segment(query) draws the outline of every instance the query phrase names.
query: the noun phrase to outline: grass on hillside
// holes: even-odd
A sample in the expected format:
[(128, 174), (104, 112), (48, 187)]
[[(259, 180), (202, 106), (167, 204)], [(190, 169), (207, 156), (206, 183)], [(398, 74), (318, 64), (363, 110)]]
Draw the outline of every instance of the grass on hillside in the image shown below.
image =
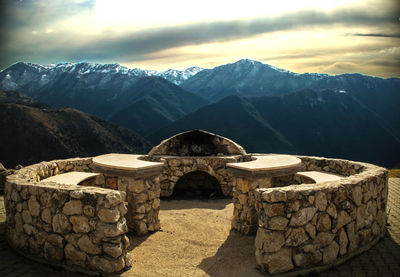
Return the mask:
[(400, 169), (389, 169), (389, 177), (394, 178), (400, 178)]

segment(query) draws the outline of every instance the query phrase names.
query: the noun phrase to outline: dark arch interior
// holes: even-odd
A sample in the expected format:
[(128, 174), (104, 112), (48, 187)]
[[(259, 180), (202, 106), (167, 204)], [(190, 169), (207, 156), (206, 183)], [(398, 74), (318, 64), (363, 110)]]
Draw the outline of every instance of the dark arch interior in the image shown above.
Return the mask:
[(196, 199), (223, 198), (224, 196), (222, 192), (221, 187), (217, 179), (209, 174), (205, 172), (201, 171), (194, 171), (184, 175), (179, 179), (175, 185), (173, 193), (172, 198), (179, 199), (195, 198)]
[(171, 155), (184, 156), (208, 156), (221, 154), (228, 155), (234, 153), (229, 153), (226, 145), (222, 144), (216, 135), (205, 132), (199, 130), (195, 130), (190, 132), (184, 133), (176, 137), (170, 142), (168, 152), (167, 154)]

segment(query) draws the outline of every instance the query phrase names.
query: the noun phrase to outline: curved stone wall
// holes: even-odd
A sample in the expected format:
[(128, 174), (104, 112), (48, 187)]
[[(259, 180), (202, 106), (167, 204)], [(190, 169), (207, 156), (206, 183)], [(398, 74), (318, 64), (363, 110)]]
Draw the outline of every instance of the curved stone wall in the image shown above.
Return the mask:
[(303, 171), (323, 171), (343, 175), (342, 180), (311, 184), (295, 184), (283, 187), (261, 188), (255, 190), (255, 207), (258, 217), (258, 229), (255, 241), (257, 263), (262, 271), (273, 275), (290, 272), (297, 274), (304, 274), (314, 271), (321, 271), (338, 264), (368, 249), (382, 238), (385, 234), (386, 216), (386, 208), (388, 189), (388, 177), (386, 169), (369, 164), (342, 160), (313, 157), (300, 157), (303, 162)]
[(388, 180), (387, 170), (370, 164), (334, 159), (300, 156), (302, 162), (301, 171), (319, 171), (344, 176), (340, 180), (310, 184), (293, 174), (282, 176), (253, 178), (242, 176), (235, 176), (226, 169), (226, 164), (253, 160), (250, 155), (214, 156), (199, 157), (154, 155), (140, 157), (148, 161), (163, 162), (162, 172), (131, 176), (119, 171), (102, 172), (90, 186), (64, 185), (53, 183), (40, 183), (44, 179), (59, 174), (72, 171), (95, 172), (91, 158), (60, 160), (42, 163), (26, 167), (7, 177), (5, 189), (5, 204), (7, 216), (7, 238), (11, 246), (23, 255), (41, 262), (63, 267), (69, 270), (90, 273), (117, 273), (130, 267), (128, 251), (129, 241), (125, 234), (129, 228), (139, 235), (160, 229), (158, 214), (160, 206), (159, 196), (170, 196), (173, 192), (175, 184), (185, 173), (203, 171), (213, 176), (218, 180), (225, 195), (233, 195), (234, 209), (233, 228), (245, 234), (255, 232), (256, 260), (261, 270), (269, 274), (306, 274), (312, 271), (322, 271), (366, 250), (377, 242), (385, 233)]
[[(21, 254), (37, 261), (63, 267), (69, 270), (90, 273), (117, 273), (131, 266), (128, 253), (129, 241), (125, 234), (128, 230), (126, 222), (124, 217), (127, 211), (125, 199), (126, 192), (94, 187), (89, 187), (73, 185), (62, 185), (54, 183), (39, 183), (39, 181), (51, 176), (70, 171), (91, 171), (91, 158), (84, 159), (74, 159), (46, 162), (26, 167), (7, 177), (5, 188), (5, 205), (7, 217), (6, 233), (9, 244)], [(104, 185), (98, 182), (99, 187)]]

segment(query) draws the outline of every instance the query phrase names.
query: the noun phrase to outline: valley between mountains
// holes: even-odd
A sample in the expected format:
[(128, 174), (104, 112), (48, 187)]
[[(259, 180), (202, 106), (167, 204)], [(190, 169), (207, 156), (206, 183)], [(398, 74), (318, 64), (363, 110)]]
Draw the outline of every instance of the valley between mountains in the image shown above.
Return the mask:
[(299, 74), (251, 60), (246, 59), (209, 69), (192, 67), (182, 71), (172, 70), (161, 72), (138, 69), (129, 69), (116, 64), (69, 63), (54, 65), (40, 65), (21, 62), (12, 65), (0, 72), (0, 117), (1, 161), (7, 166), (24, 165), (44, 160), (77, 156), (89, 156), (107, 152), (144, 153), (164, 139), (179, 132), (195, 129), (202, 129), (230, 138), (243, 146), (248, 152), (283, 153), (324, 156), (369, 162), (388, 167), (400, 167), (400, 78), (385, 79), (357, 74), (330, 75), (313, 73)]

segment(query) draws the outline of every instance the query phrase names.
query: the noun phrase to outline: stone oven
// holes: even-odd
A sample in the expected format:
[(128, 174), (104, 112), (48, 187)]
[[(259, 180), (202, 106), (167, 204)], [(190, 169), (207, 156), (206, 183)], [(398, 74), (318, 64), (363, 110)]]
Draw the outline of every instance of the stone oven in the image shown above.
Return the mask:
[[(168, 197), (172, 196), (177, 183), (180, 195), (186, 186), (194, 196), (198, 192), (204, 192), (204, 195), (208, 194), (212, 196), (220, 191), (225, 196), (232, 196), (232, 183), (233, 177), (226, 169), (226, 163), (242, 162), (247, 155), (245, 150), (238, 144), (224, 137), (201, 130), (194, 130), (178, 134), (161, 142), (160, 144), (156, 146), (143, 158), (149, 161), (164, 162), (163, 172), (160, 177), (161, 192), (161, 196)], [(215, 179), (219, 184), (220, 188), (212, 189)]]

